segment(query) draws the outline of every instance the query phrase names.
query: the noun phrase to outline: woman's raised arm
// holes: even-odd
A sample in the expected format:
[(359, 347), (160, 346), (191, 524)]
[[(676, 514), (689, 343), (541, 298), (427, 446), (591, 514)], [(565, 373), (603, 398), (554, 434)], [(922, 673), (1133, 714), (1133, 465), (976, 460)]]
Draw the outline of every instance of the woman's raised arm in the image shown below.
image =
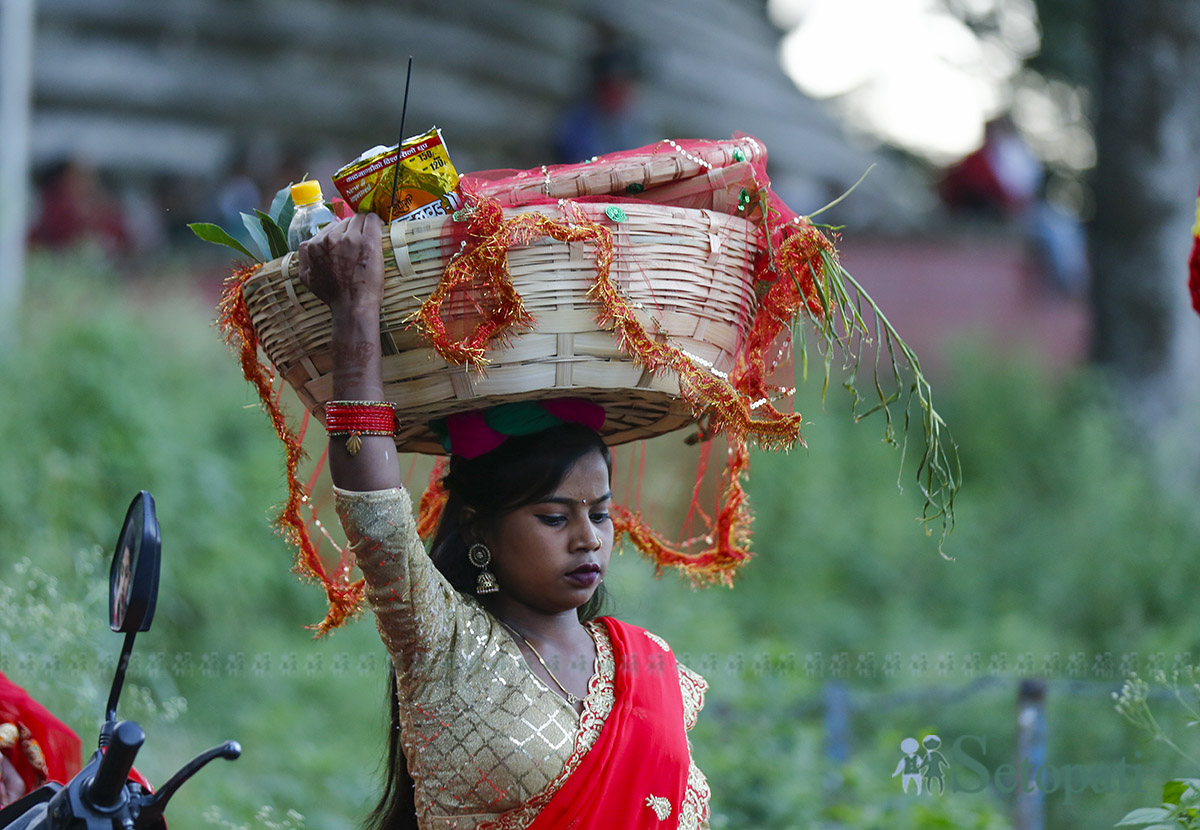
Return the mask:
[[(334, 485), (342, 491), (337, 498), (338, 512), (357, 562), (368, 582), (367, 598), (376, 613), (382, 636), (406, 684), (419, 683), (424, 675), (417, 662), (424, 652), (447, 653), (454, 630), (455, 592), (438, 575), (417, 536), (407, 493), (391, 490), (403, 484), (393, 437), (363, 434), (357, 453), (347, 449), (347, 435), (330, 436), (328, 463)], [(380, 326), (383, 274), (380, 218), (372, 214), (360, 214), (327, 228), (299, 248), (301, 280), (330, 307), (332, 317), (333, 401), (382, 401)]]
[[(360, 213), (349, 219), (326, 227), (317, 236), (301, 245), (299, 251), (301, 281), (330, 307), (332, 317), (333, 401), (383, 401), (379, 320), (383, 289), (383, 261), (381, 245), (381, 219), (373, 214)], [(329, 465), (333, 483), (342, 490), (361, 491), (381, 490), (401, 486), (401, 475), (395, 445), (391, 437), (383, 435), (362, 435), (360, 448), (355, 454), (348, 451), (345, 437), (330, 438)]]

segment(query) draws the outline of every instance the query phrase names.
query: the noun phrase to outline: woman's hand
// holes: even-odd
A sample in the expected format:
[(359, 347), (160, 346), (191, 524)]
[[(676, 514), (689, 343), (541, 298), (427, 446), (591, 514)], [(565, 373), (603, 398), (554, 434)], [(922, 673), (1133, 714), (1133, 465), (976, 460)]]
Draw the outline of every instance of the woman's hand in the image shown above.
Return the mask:
[(378, 309), (382, 300), (383, 262), (381, 243), (382, 220), (375, 214), (359, 213), (347, 220), (326, 226), (317, 236), (301, 244), (299, 249), (301, 282), (336, 312), (360, 309)]
[[(377, 215), (360, 213), (347, 220), (326, 227), (315, 237), (300, 246), (300, 280), (331, 308), (332, 400), (383, 401), (384, 392), (381, 374), (380, 313), (383, 290), (382, 222)], [(350, 453), (344, 437), (334, 437), (329, 444), (329, 467), (334, 484), (347, 490), (366, 491), (398, 487), (402, 481), (392, 436), (366, 435), (361, 437), (361, 449), (356, 453)]]

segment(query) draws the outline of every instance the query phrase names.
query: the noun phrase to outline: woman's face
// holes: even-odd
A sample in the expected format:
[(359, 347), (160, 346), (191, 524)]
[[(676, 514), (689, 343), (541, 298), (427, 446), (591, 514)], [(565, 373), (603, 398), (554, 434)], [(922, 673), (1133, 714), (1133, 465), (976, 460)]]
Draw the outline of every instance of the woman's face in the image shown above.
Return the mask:
[(556, 489), (542, 501), (517, 508), (502, 516), (491, 532), (483, 536), (492, 554), (492, 568), (500, 588), (499, 599), (518, 603), (542, 613), (560, 613), (578, 608), (589, 600), (607, 571), (613, 544), (613, 526), (609, 513), (611, 494), (608, 468), (599, 451), (593, 451), (582, 457), (570, 468)]

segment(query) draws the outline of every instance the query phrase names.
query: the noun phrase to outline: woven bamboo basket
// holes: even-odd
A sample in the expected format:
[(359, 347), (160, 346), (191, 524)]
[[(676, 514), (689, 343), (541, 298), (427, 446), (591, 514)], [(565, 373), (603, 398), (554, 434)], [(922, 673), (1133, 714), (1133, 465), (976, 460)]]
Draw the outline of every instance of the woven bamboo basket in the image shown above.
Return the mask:
[[(396, 222), (384, 233), (385, 293), (380, 320), (385, 396), (397, 405), (401, 426), (395, 438), (399, 450), (441, 454), (443, 447), (426, 424), (436, 417), (511, 401), (571, 396), (591, 399), (606, 407), (605, 438), (612, 444), (647, 438), (684, 427), (697, 416), (681, 397), (678, 377), (668, 370), (652, 376), (618, 345), (615, 335), (597, 324), (598, 307), (586, 294), (596, 278), (596, 247), (590, 242), (565, 243), (547, 239), (508, 250), (508, 265), (514, 286), (537, 325), (489, 348), (485, 373), (443, 360), (410, 320), (437, 285), (450, 258), (459, 251), (462, 237), (450, 217), (417, 222)], [(609, 274), (635, 309), (646, 332), (680, 349), (707, 372), (728, 373), (753, 319), (756, 304), (750, 276), (758, 251), (753, 223), (721, 211), (623, 202), (624, 219), (618, 223), (607, 216), (604, 203), (576, 203), (573, 208), (590, 221), (606, 224), (613, 231), (613, 260)], [(306, 406), (319, 419), (332, 392), (331, 322), (328, 308), (300, 283), (298, 257), (290, 254), (266, 264), (244, 284), (243, 295), (263, 351)], [(467, 330), (479, 319), (474, 307), (461, 303), (442, 309), (448, 327)], [(506, 208), (505, 217), (536, 209), (554, 220), (565, 218), (558, 206)]]

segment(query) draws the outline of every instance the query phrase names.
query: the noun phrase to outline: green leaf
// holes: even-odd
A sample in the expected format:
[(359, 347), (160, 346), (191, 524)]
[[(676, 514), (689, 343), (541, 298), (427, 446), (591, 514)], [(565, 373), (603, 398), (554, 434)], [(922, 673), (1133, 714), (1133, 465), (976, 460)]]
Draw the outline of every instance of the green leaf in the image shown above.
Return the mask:
[(188, 226), (198, 238), (204, 241), (228, 247), (256, 261), (262, 261), (221, 227), (212, 223), (197, 222), (188, 224)]
[(294, 203), (289, 197), (276, 220), (276, 224), (282, 232), (285, 238), (295, 212), (295, 207)]
[(288, 253), (288, 246), (286, 236), (286, 230), (281, 228), (271, 217), (262, 211), (256, 210), (255, 213), (258, 217), (269, 243), (270, 258), (274, 259)]
[(278, 227), (284, 231), (285, 236), (295, 210), (295, 206), (290, 193), (291, 184), (280, 189), (275, 195), (268, 212)]
[(1162, 801), (1167, 804), (1179, 805), (1182, 796), (1188, 789), (1188, 784), (1181, 780), (1169, 780), (1164, 784)]
[(290, 191), (291, 185), (287, 185), (277, 191), (273, 198), (268, 213), (278, 224), (278, 218), (286, 202), (290, 200)]
[(258, 261), (265, 261), (272, 258), (270, 255), (271, 247), (265, 229), (257, 216), (245, 213), (240, 213), (243, 223), (250, 235), (261, 252), (261, 257)]
[(1160, 807), (1152, 808), (1138, 808), (1126, 814), (1115, 826), (1140, 825), (1161, 822), (1170, 818), (1170, 813), (1167, 809)]

